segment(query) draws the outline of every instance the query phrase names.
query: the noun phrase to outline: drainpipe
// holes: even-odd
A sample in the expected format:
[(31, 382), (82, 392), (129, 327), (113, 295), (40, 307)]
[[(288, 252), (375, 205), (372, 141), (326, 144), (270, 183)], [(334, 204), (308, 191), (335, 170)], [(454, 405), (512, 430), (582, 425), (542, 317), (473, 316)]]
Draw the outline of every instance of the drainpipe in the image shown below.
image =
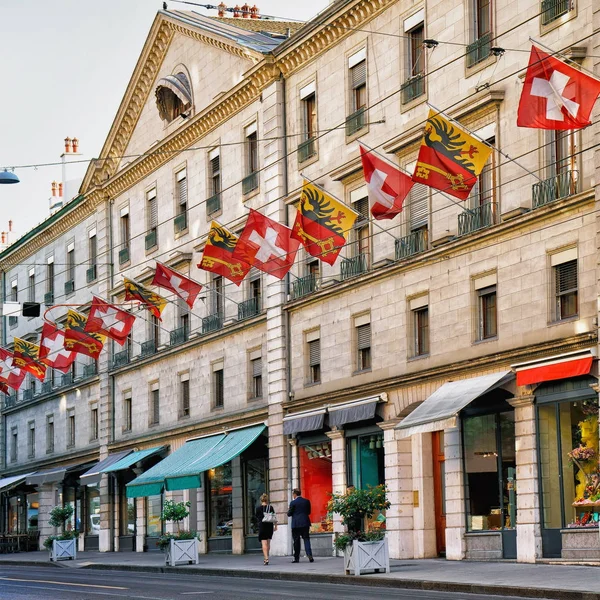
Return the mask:
[[(110, 253), (109, 268), (109, 275), (110, 289), (114, 289), (114, 272), (113, 231), (113, 224), (112, 213), (113, 199), (107, 197), (106, 208), (108, 214), (106, 220), (108, 224), (108, 241)], [(112, 477), (109, 477), (108, 490), (110, 501), (109, 526), (110, 536), (109, 547), (111, 551), (115, 551), (115, 537), (117, 532), (115, 530), (115, 507), (116, 503), (115, 499), (116, 489), (115, 482)], [(114, 442), (116, 425), (115, 418), (115, 379), (113, 375), (109, 375), (109, 399), (111, 418), (111, 431), (110, 440)]]

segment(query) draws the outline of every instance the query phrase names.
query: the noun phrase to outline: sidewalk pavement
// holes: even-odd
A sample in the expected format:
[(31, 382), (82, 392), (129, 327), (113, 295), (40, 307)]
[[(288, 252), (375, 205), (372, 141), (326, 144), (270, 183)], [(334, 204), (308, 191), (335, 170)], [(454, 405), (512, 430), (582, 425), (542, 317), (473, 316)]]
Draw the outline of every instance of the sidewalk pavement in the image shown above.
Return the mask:
[(300, 564), (292, 564), (290, 557), (271, 557), (270, 566), (264, 566), (261, 554), (231, 555), (200, 555), (200, 565), (165, 567), (163, 554), (159, 552), (139, 553), (128, 552), (118, 553), (79, 552), (76, 561), (49, 562), (47, 551), (0, 555), (0, 568), (11, 565), (52, 566), (81, 569), (99, 569), (162, 572), (178, 572), (188, 575), (258, 578), (269, 578), (294, 581), (320, 581), (330, 583), (351, 583), (382, 587), (392, 587), (561, 600), (600, 600), (600, 570), (595, 566), (567, 565), (563, 563), (545, 564), (522, 564), (511, 561), (483, 562), (469, 561), (447, 561), (443, 559), (404, 560), (391, 560), (391, 573), (364, 575), (360, 577), (345, 576), (342, 558), (316, 558), (313, 564), (302, 558)]

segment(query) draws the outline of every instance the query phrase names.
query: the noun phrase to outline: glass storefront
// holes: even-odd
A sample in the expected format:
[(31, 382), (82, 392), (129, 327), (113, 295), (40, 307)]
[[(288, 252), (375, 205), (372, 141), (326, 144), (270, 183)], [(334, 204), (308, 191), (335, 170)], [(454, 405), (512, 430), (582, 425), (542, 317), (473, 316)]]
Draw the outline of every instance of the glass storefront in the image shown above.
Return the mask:
[(155, 495), (146, 497), (146, 537), (159, 537), (162, 533), (162, 523), (161, 519), (162, 509), (162, 495)]
[(267, 491), (267, 468), (268, 464), (266, 458), (253, 458), (244, 461), (245, 477), (245, 499), (244, 503), (245, 513), (245, 531), (246, 535), (258, 535), (258, 522), (255, 515), (256, 508), (260, 505), (260, 496)]
[(230, 462), (216, 468), (208, 470), (208, 483), (207, 487), (209, 509), (208, 530), (209, 537), (218, 537), (231, 536), (233, 524), (232, 497), (232, 464)]
[(120, 536), (135, 535), (136, 517), (136, 499), (132, 498), (125, 498), (125, 490), (123, 490), (120, 505), (121, 510), (120, 521)]
[(70, 486), (64, 486), (61, 499), (63, 506), (72, 506), (74, 510), (72, 516), (65, 522), (65, 529), (68, 531), (76, 530), (80, 532), (81, 528), (82, 502), (82, 490), (77, 486)]
[(311, 533), (329, 533), (333, 531), (333, 523), (331, 515), (326, 511), (332, 489), (332, 472), (331, 443), (326, 441), (321, 443), (299, 445), (300, 488), (304, 496), (311, 500)]
[(348, 457), (347, 461), (348, 479), (348, 484), (360, 489), (364, 489), (370, 486), (376, 486), (385, 483), (384, 466), (384, 454), (383, 433), (374, 433), (352, 437), (348, 437), (347, 441)]
[(34, 532), (38, 530), (39, 506), (39, 494), (35, 493), (26, 495), (27, 503), (27, 528), (28, 532)]
[(98, 535), (100, 531), (100, 494), (98, 486), (88, 486), (86, 490), (86, 509), (87, 522), (86, 525), (86, 535)]

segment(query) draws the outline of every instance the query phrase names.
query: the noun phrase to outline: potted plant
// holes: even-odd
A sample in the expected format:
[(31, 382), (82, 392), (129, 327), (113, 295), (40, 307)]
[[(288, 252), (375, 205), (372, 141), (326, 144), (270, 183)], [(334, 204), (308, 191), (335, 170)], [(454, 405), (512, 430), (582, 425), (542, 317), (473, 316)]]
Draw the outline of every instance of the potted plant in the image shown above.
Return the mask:
[(44, 546), (49, 552), (51, 561), (66, 560), (70, 559), (75, 561), (76, 557), (78, 530), (73, 530), (65, 531), (65, 522), (70, 519), (74, 513), (74, 509), (72, 505), (65, 506), (55, 506), (50, 512), (49, 524), (54, 527), (62, 529), (61, 534), (48, 536), (43, 542)]
[[(342, 524), (346, 526), (347, 533), (338, 535), (334, 542), (336, 549), (344, 552), (344, 566), (346, 574), (359, 575), (366, 571), (385, 572), (390, 572), (388, 543), (385, 537), (385, 518), (382, 511), (390, 508), (390, 503), (387, 498), (387, 491), (384, 485), (373, 487), (369, 486), (365, 489), (357, 489), (351, 486), (344, 494), (333, 493), (329, 505), (329, 510), (340, 515), (342, 519)], [(376, 521), (369, 526), (366, 522), (373, 517), (375, 513), (379, 513)]]
[(197, 533), (194, 531), (180, 530), (180, 524), (189, 514), (190, 502), (176, 502), (172, 500), (166, 500), (163, 509), (161, 516), (161, 520), (165, 522), (175, 522), (177, 527), (177, 532), (162, 535), (157, 542), (159, 547), (165, 554), (165, 562), (167, 565), (174, 566), (179, 563), (198, 564), (199, 544)]

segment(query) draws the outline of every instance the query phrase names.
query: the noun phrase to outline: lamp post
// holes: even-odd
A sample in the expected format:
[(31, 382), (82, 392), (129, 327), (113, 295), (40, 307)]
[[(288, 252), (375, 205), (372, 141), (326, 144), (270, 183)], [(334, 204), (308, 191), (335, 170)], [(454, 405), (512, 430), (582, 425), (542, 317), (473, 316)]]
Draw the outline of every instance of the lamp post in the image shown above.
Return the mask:
[(7, 170), (9, 169), (4, 169), (4, 171), (0, 171), (0, 184), (15, 184), (20, 182), (18, 176), (13, 172)]

